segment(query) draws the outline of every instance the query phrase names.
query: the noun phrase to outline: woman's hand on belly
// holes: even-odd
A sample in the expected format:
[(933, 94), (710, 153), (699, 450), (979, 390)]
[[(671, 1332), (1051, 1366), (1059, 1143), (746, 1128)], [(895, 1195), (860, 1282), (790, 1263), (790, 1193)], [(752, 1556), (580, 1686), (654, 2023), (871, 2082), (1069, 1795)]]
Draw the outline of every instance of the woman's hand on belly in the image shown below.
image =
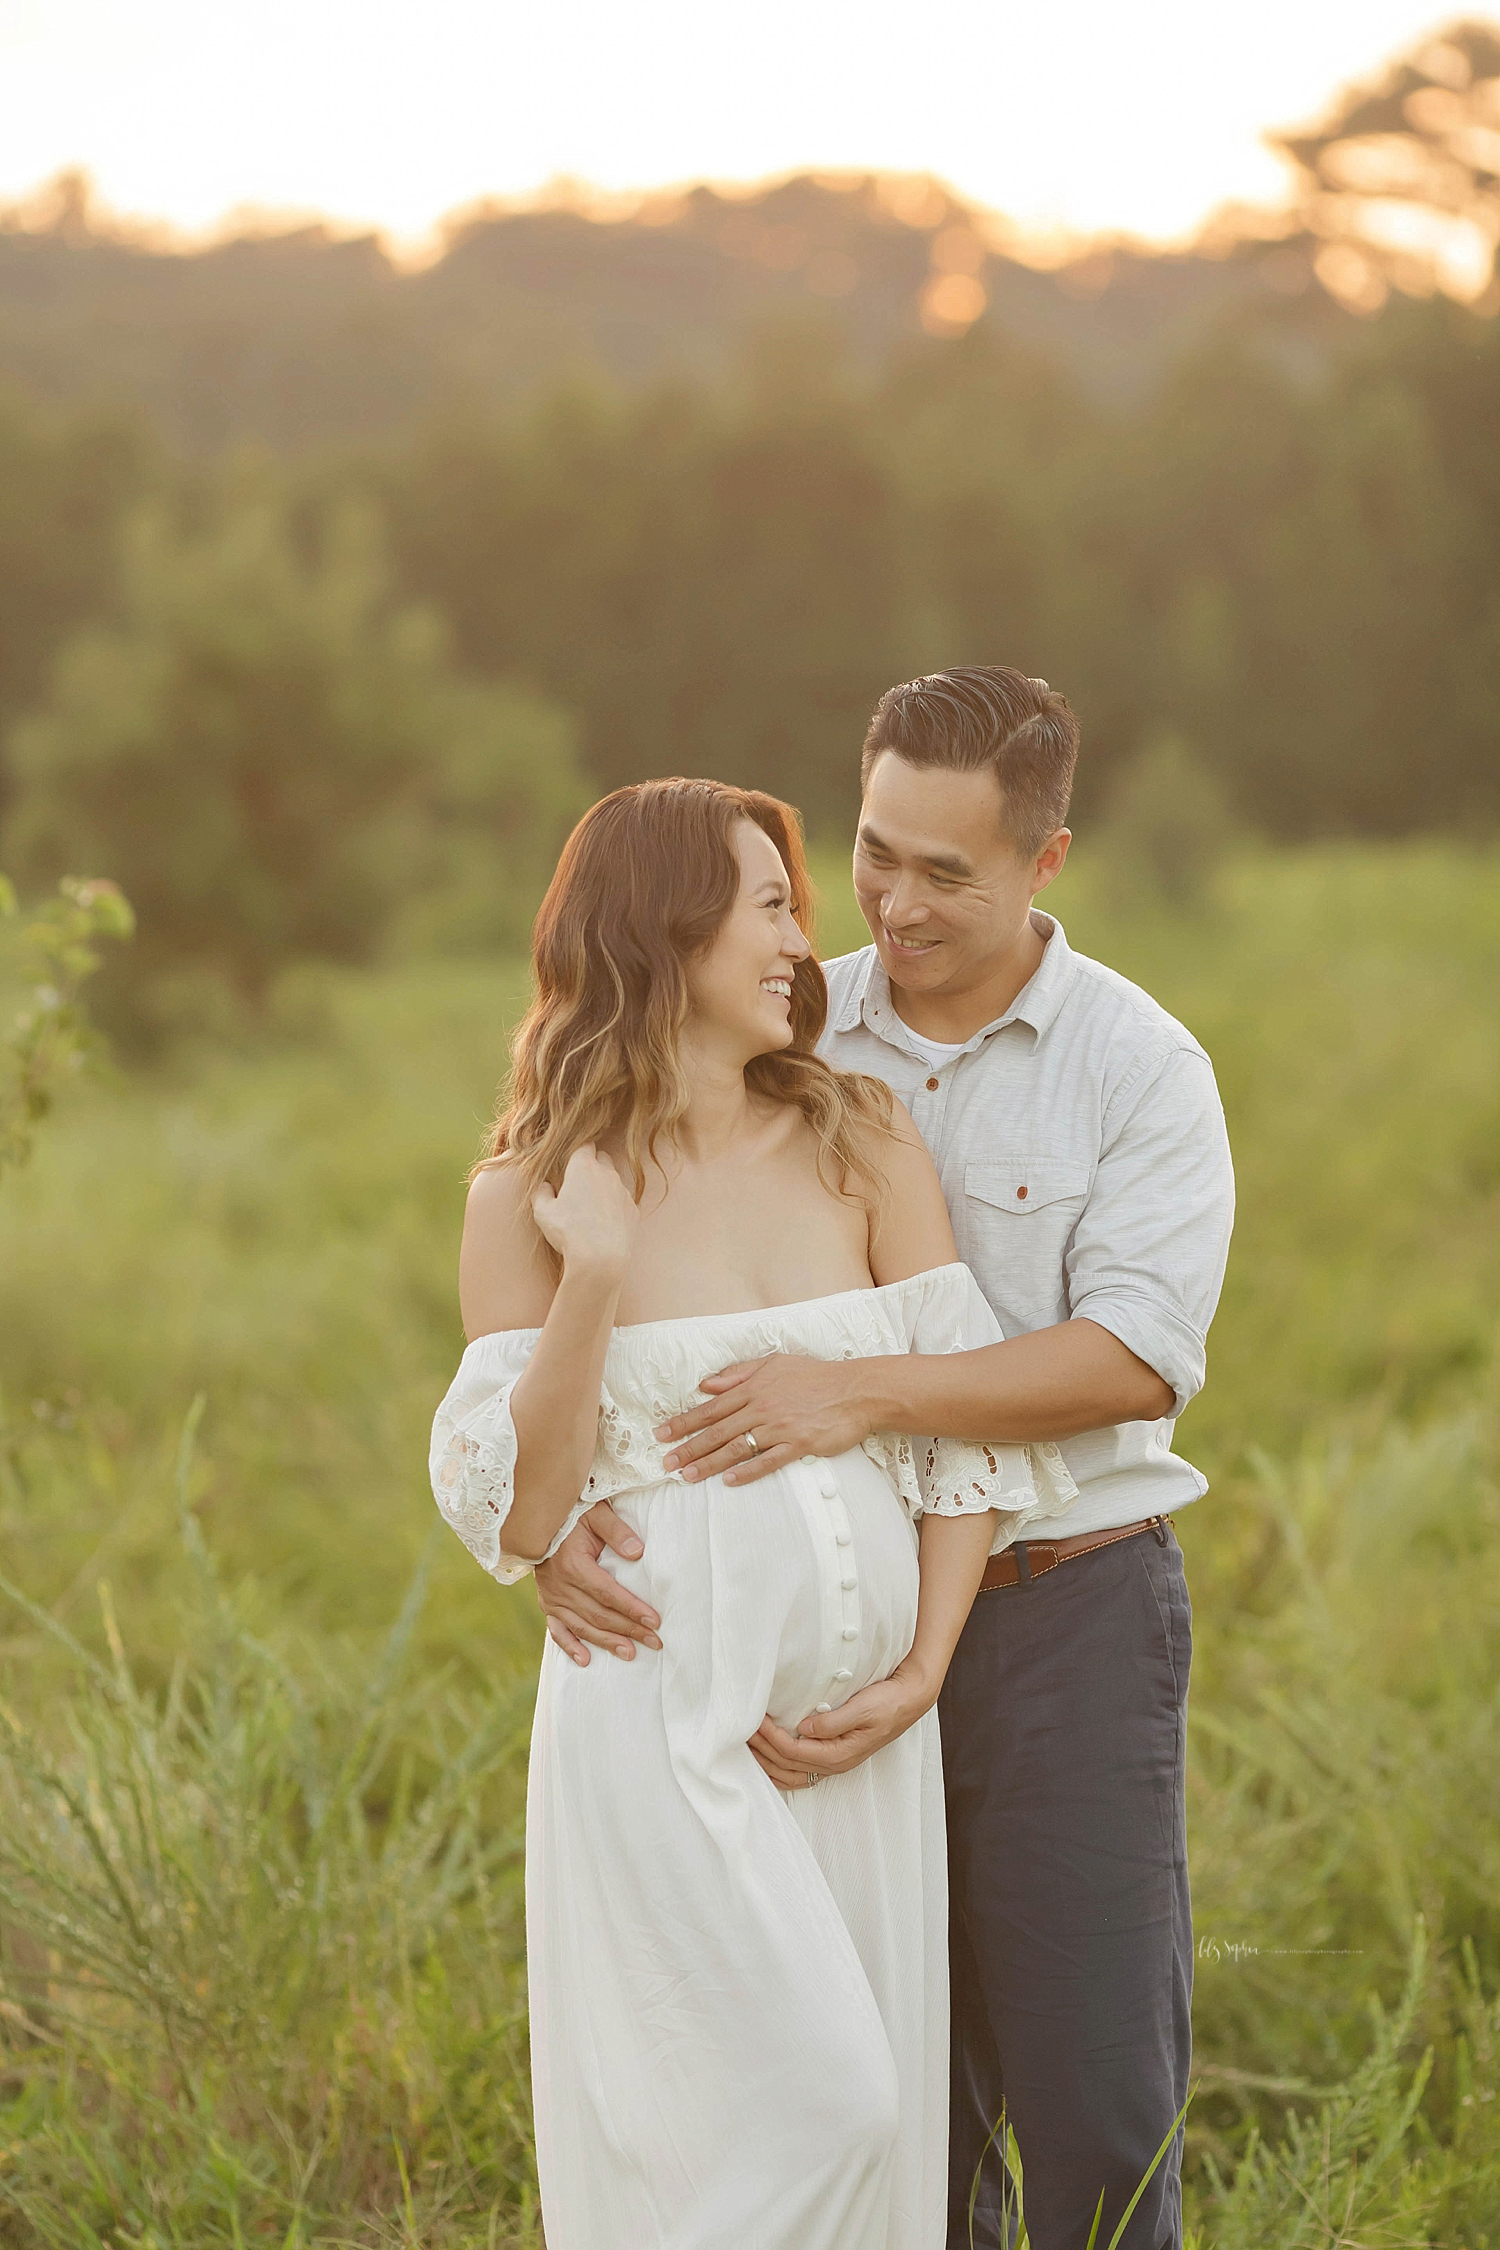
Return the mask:
[(778, 1788), (807, 1787), (810, 1777), (847, 1772), (900, 1735), (934, 1706), (959, 1636), (984, 1572), (994, 1524), (994, 1511), (985, 1510), (948, 1517), (925, 1514), (920, 1531), (920, 1586), (915, 1639), (909, 1653), (887, 1679), (858, 1690), (837, 1710), (812, 1714), (791, 1734), (767, 1715), (748, 1747)]
[(810, 1777), (846, 1773), (897, 1738), (932, 1708), (937, 1696), (928, 1679), (899, 1666), (890, 1677), (861, 1689), (835, 1711), (811, 1714), (791, 1733), (768, 1715), (748, 1744), (758, 1764), (779, 1789), (800, 1789), (811, 1785)]

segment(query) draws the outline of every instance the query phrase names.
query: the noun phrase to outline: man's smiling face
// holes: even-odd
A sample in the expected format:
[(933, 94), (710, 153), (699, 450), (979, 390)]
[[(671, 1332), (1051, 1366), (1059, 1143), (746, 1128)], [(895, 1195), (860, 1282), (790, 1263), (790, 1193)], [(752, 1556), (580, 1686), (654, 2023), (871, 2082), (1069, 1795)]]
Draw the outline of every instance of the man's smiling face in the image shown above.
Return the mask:
[(1032, 896), (1056, 876), (1066, 855), (1069, 833), (1060, 829), (1034, 858), (1020, 854), (1003, 825), (1000, 787), (993, 772), (915, 766), (888, 750), (875, 759), (866, 783), (853, 862), (857, 898), (892, 986), (918, 996), (958, 1000), (1005, 976), (1007, 963), (1026, 936)]

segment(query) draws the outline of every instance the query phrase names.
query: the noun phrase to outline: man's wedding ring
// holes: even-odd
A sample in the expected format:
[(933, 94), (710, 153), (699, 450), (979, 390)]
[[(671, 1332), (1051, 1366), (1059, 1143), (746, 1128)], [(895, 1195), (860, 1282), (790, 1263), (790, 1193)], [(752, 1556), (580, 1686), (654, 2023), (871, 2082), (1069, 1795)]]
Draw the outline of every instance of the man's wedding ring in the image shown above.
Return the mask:
[(751, 1454), (755, 1454), (759, 1450), (757, 1441), (752, 1431), (748, 1430), (742, 1434)]
[(821, 1777), (816, 1772), (810, 1772), (807, 1777), (807, 1784), (809, 1788), (815, 1787)]

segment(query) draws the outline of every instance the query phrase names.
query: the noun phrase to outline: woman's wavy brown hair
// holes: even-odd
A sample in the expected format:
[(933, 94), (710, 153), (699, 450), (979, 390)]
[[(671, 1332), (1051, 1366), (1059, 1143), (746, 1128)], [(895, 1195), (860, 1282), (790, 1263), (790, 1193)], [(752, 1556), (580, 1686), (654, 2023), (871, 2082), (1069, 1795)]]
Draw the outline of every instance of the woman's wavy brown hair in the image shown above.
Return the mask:
[[(528, 1196), (544, 1181), (558, 1187), (569, 1158), (584, 1144), (622, 1143), (638, 1197), (662, 1136), (669, 1137), (687, 1110), (690, 1090), (679, 1052), (689, 1010), (688, 966), (708, 950), (737, 898), (742, 877), (733, 832), (747, 818), (771, 838), (788, 873), (791, 914), (811, 939), (814, 906), (798, 815), (776, 798), (710, 780), (664, 778), (617, 790), (593, 806), (569, 837), (533, 927), (534, 1001), (513, 1037), (511, 1075), (484, 1164), (509, 1157)], [(820, 1173), (834, 1194), (881, 1201), (876, 1141), (891, 1131), (891, 1095), (881, 1081), (834, 1070), (812, 1051), (826, 1021), (827, 991), (821, 968), (811, 954), (792, 973), (791, 1045), (753, 1058), (744, 1072), (750, 1090), (800, 1108), (818, 1136)]]

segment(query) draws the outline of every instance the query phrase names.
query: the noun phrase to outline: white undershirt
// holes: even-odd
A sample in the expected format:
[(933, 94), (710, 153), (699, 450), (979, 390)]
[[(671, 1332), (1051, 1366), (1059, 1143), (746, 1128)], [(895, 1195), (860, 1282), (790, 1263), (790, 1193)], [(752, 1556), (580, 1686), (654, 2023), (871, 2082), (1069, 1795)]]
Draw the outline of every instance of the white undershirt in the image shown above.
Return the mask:
[(908, 1026), (903, 1026), (911, 1043), (927, 1062), (931, 1070), (936, 1071), (966, 1049), (968, 1041), (951, 1044), (938, 1042), (917, 1033)]

